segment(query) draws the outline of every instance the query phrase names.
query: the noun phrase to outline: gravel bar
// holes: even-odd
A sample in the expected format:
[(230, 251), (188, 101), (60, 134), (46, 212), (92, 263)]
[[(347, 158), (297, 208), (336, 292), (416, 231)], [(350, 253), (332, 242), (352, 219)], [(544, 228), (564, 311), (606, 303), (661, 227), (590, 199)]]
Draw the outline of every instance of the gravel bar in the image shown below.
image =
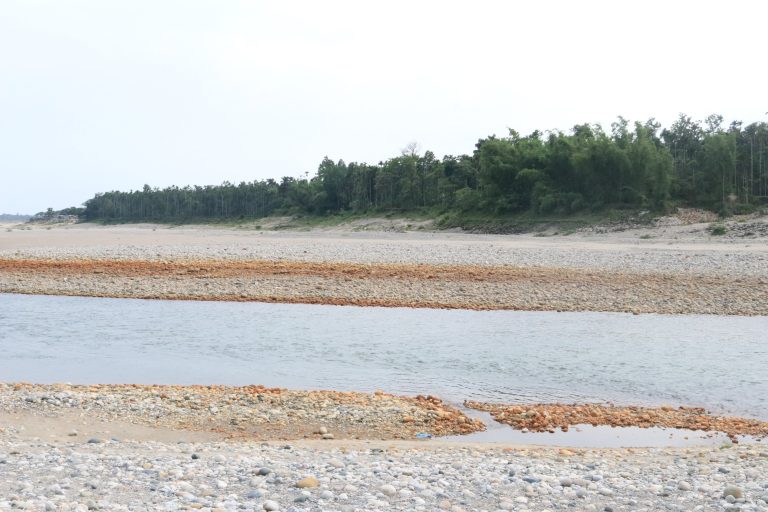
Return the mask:
[(650, 231), (635, 232), (542, 237), (527, 235), (474, 235), (438, 232), (385, 233), (331, 231), (273, 232), (193, 226), (177, 227), (142, 225), (104, 227), (80, 224), (49, 228), (10, 229), (0, 233), (0, 293), (15, 293), (168, 299), (250, 301), (374, 306), (691, 314), (768, 315), (768, 238), (705, 238), (705, 227), (656, 228)]
[(768, 315), (768, 277), (725, 277), (716, 275), (654, 274), (555, 268), (465, 265), (364, 264), (237, 260), (176, 260), (172, 261), (79, 259), (0, 259), (0, 292), (11, 293), (159, 299), (249, 301), (368, 306), (453, 308), (484, 310), (572, 311), (606, 311), (634, 313)]

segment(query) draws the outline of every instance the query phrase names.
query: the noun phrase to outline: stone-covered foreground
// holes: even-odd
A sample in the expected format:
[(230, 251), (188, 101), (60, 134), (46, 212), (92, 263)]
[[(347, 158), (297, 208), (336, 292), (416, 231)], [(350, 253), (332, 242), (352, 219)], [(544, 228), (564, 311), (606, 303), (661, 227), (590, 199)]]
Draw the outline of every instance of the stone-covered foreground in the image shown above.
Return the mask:
[(609, 511), (768, 510), (768, 450), (764, 444), (695, 448), (591, 450), (519, 447), (415, 439), (421, 434), (444, 435), (481, 430), (485, 426), (433, 397), (401, 397), (380, 393), (348, 393), (328, 391), (290, 391), (259, 386), (231, 387), (224, 386), (44, 385), (0, 383), (0, 510), (114, 510), (329, 511), (388, 510), (519, 511), (568, 510)]
[(303, 441), (293, 445), (252, 442), (223, 442), (196, 444), (82, 439), (54, 443), (20, 437), (12, 428), (0, 434), (0, 510), (58, 510), (62, 511), (117, 510), (327, 511), (380, 510), (516, 510), (523, 511), (564, 510), (613, 511), (766, 510), (768, 498), (768, 453), (755, 446), (733, 446), (701, 449), (581, 450), (481, 447), (443, 444), (439, 442)]

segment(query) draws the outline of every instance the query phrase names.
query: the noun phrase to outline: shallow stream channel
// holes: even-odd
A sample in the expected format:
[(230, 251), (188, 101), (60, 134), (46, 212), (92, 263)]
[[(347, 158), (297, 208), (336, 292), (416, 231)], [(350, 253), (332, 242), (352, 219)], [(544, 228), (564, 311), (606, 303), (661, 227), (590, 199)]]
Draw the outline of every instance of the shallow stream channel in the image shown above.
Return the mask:
[[(459, 406), (465, 400), (511, 403), (566, 402), (641, 405), (702, 406), (713, 412), (768, 419), (768, 317), (635, 315), (627, 314), (443, 310), (280, 304), (113, 299), (0, 294), (0, 381), (158, 384), (255, 384), (296, 389), (380, 390), (398, 394), (432, 394)], [(489, 430), (462, 440), (582, 446), (644, 446), (719, 443), (726, 438), (659, 429), (617, 429), (587, 426), (556, 434), (525, 434), (494, 422), (484, 413), (469, 411), (489, 423)]]

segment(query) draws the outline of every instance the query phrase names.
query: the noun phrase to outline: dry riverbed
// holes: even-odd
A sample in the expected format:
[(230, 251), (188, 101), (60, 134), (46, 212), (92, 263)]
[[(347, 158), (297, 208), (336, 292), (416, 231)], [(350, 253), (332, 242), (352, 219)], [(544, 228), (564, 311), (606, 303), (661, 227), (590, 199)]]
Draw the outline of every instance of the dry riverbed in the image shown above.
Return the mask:
[[(4, 414), (0, 416), (0, 510), (86, 511), (91, 510), (319, 511), (444, 510), (456, 512), (508, 510), (537, 511), (564, 509), (594, 511), (723, 510), (760, 511), (768, 507), (768, 452), (760, 445), (726, 445), (719, 447), (644, 449), (598, 449), (546, 448), (447, 442), (349, 439), (327, 410), (339, 412), (339, 394), (291, 392), (286, 400), (299, 408), (256, 398), (250, 405), (262, 413), (275, 410), (278, 416), (307, 407), (306, 399), (326, 405), (299, 413), (292, 421), (330, 426), (340, 436), (323, 440), (322, 427), (307, 433), (309, 438), (275, 442), (258, 441), (260, 428), (241, 436), (228, 419), (243, 417), (242, 394), (253, 400), (250, 388), (7, 385), (0, 392)], [(351, 394), (340, 403), (380, 401), (387, 407), (351, 407), (343, 411), (348, 421), (363, 417), (387, 424), (395, 420), (401, 429), (407, 413), (427, 429), (439, 422), (435, 411), (446, 412), (452, 418), (463, 417), (432, 399), (404, 399), (383, 395), (368, 397)], [(199, 431), (179, 430), (190, 426), (213, 429), (209, 438)], [(276, 390), (253, 388), (259, 394), (275, 398)], [(191, 402), (194, 420), (180, 402)], [(170, 427), (142, 426), (144, 421)], [(377, 433), (375, 422), (365, 425)], [(237, 435), (225, 435), (220, 426)], [(452, 426), (467, 425), (450, 419)]]
[(0, 293), (11, 293), (184, 300), (244, 301), (398, 307), (454, 308), (484, 310), (575, 311), (606, 311), (634, 313), (768, 315), (768, 278), (654, 274), (550, 268), (526, 268), (503, 266), (319, 263), (304, 262), (180, 260), (166, 262), (140, 261), (0, 259)]
[(13, 293), (198, 300), (212, 300), (481, 309), (632, 312), (636, 313), (768, 315), (768, 242), (760, 239), (744, 243), (732, 240), (713, 241), (698, 239), (665, 242), (589, 236), (542, 238), (526, 236), (490, 236), (437, 233), (266, 233), (207, 228), (96, 227), (75, 225), (43, 230), (38, 228), (0, 233), (0, 293)]
[[(39, 385), (18, 383), (0, 386), (0, 510), (56, 510), (84, 512), (90, 510), (247, 510), (340, 511), (373, 510), (519, 510), (538, 511), (562, 509), (599, 511), (658, 510), (763, 510), (768, 504), (768, 453), (763, 445), (650, 449), (615, 449), (549, 448), (418, 440), (418, 432), (439, 435), (474, 432), (484, 426), (434, 397), (399, 397), (381, 393), (304, 392), (265, 388), (261, 386), (227, 387), (223, 386)], [(519, 411), (509, 406), (492, 411), (499, 418), (553, 416), (552, 426), (567, 421), (539, 405)], [(662, 409), (637, 415), (647, 427), (670, 411)], [(583, 417), (597, 418), (593, 406), (585, 406)], [(622, 410), (616, 410), (617, 417), (632, 417)], [(534, 429), (543, 425), (533, 421), (525, 424)]]
[[(309, 511), (332, 510), (587, 510), (591, 511), (768, 510), (768, 453), (762, 445), (729, 445), (721, 447), (605, 450), (553, 449), (416, 440), (418, 434), (441, 436), (482, 431), (482, 423), (436, 398), (327, 391), (291, 391), (261, 387), (0, 384), (0, 510), (282, 510)], [(495, 236), (440, 233), (276, 233), (196, 227), (128, 226), (74, 226), (0, 231), (0, 292), (147, 298), (256, 301), (455, 308), (768, 315), (768, 240), (751, 224), (748, 236), (711, 240), (704, 225), (666, 227), (635, 232), (578, 234), (567, 237)], [(593, 406), (469, 404), (514, 427), (535, 431), (560, 429), (579, 424), (685, 427), (761, 436), (765, 434), (765, 423), (709, 416), (699, 410), (620, 408)]]

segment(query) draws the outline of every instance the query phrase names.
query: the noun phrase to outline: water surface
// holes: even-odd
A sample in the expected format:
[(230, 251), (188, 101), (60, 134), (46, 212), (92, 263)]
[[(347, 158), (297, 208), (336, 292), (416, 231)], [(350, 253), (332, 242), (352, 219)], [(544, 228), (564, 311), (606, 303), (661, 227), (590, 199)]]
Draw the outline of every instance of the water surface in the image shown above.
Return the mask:
[(621, 404), (700, 405), (714, 411), (768, 418), (768, 317), (631, 315), (625, 314), (440, 310), (393, 308), (366, 308), (313, 305), (171, 301), (11, 295), (0, 295), (0, 381), (96, 383), (255, 384), (302, 389), (382, 390), (409, 394), (433, 394), (457, 403), (465, 399), (511, 402), (611, 402)]

